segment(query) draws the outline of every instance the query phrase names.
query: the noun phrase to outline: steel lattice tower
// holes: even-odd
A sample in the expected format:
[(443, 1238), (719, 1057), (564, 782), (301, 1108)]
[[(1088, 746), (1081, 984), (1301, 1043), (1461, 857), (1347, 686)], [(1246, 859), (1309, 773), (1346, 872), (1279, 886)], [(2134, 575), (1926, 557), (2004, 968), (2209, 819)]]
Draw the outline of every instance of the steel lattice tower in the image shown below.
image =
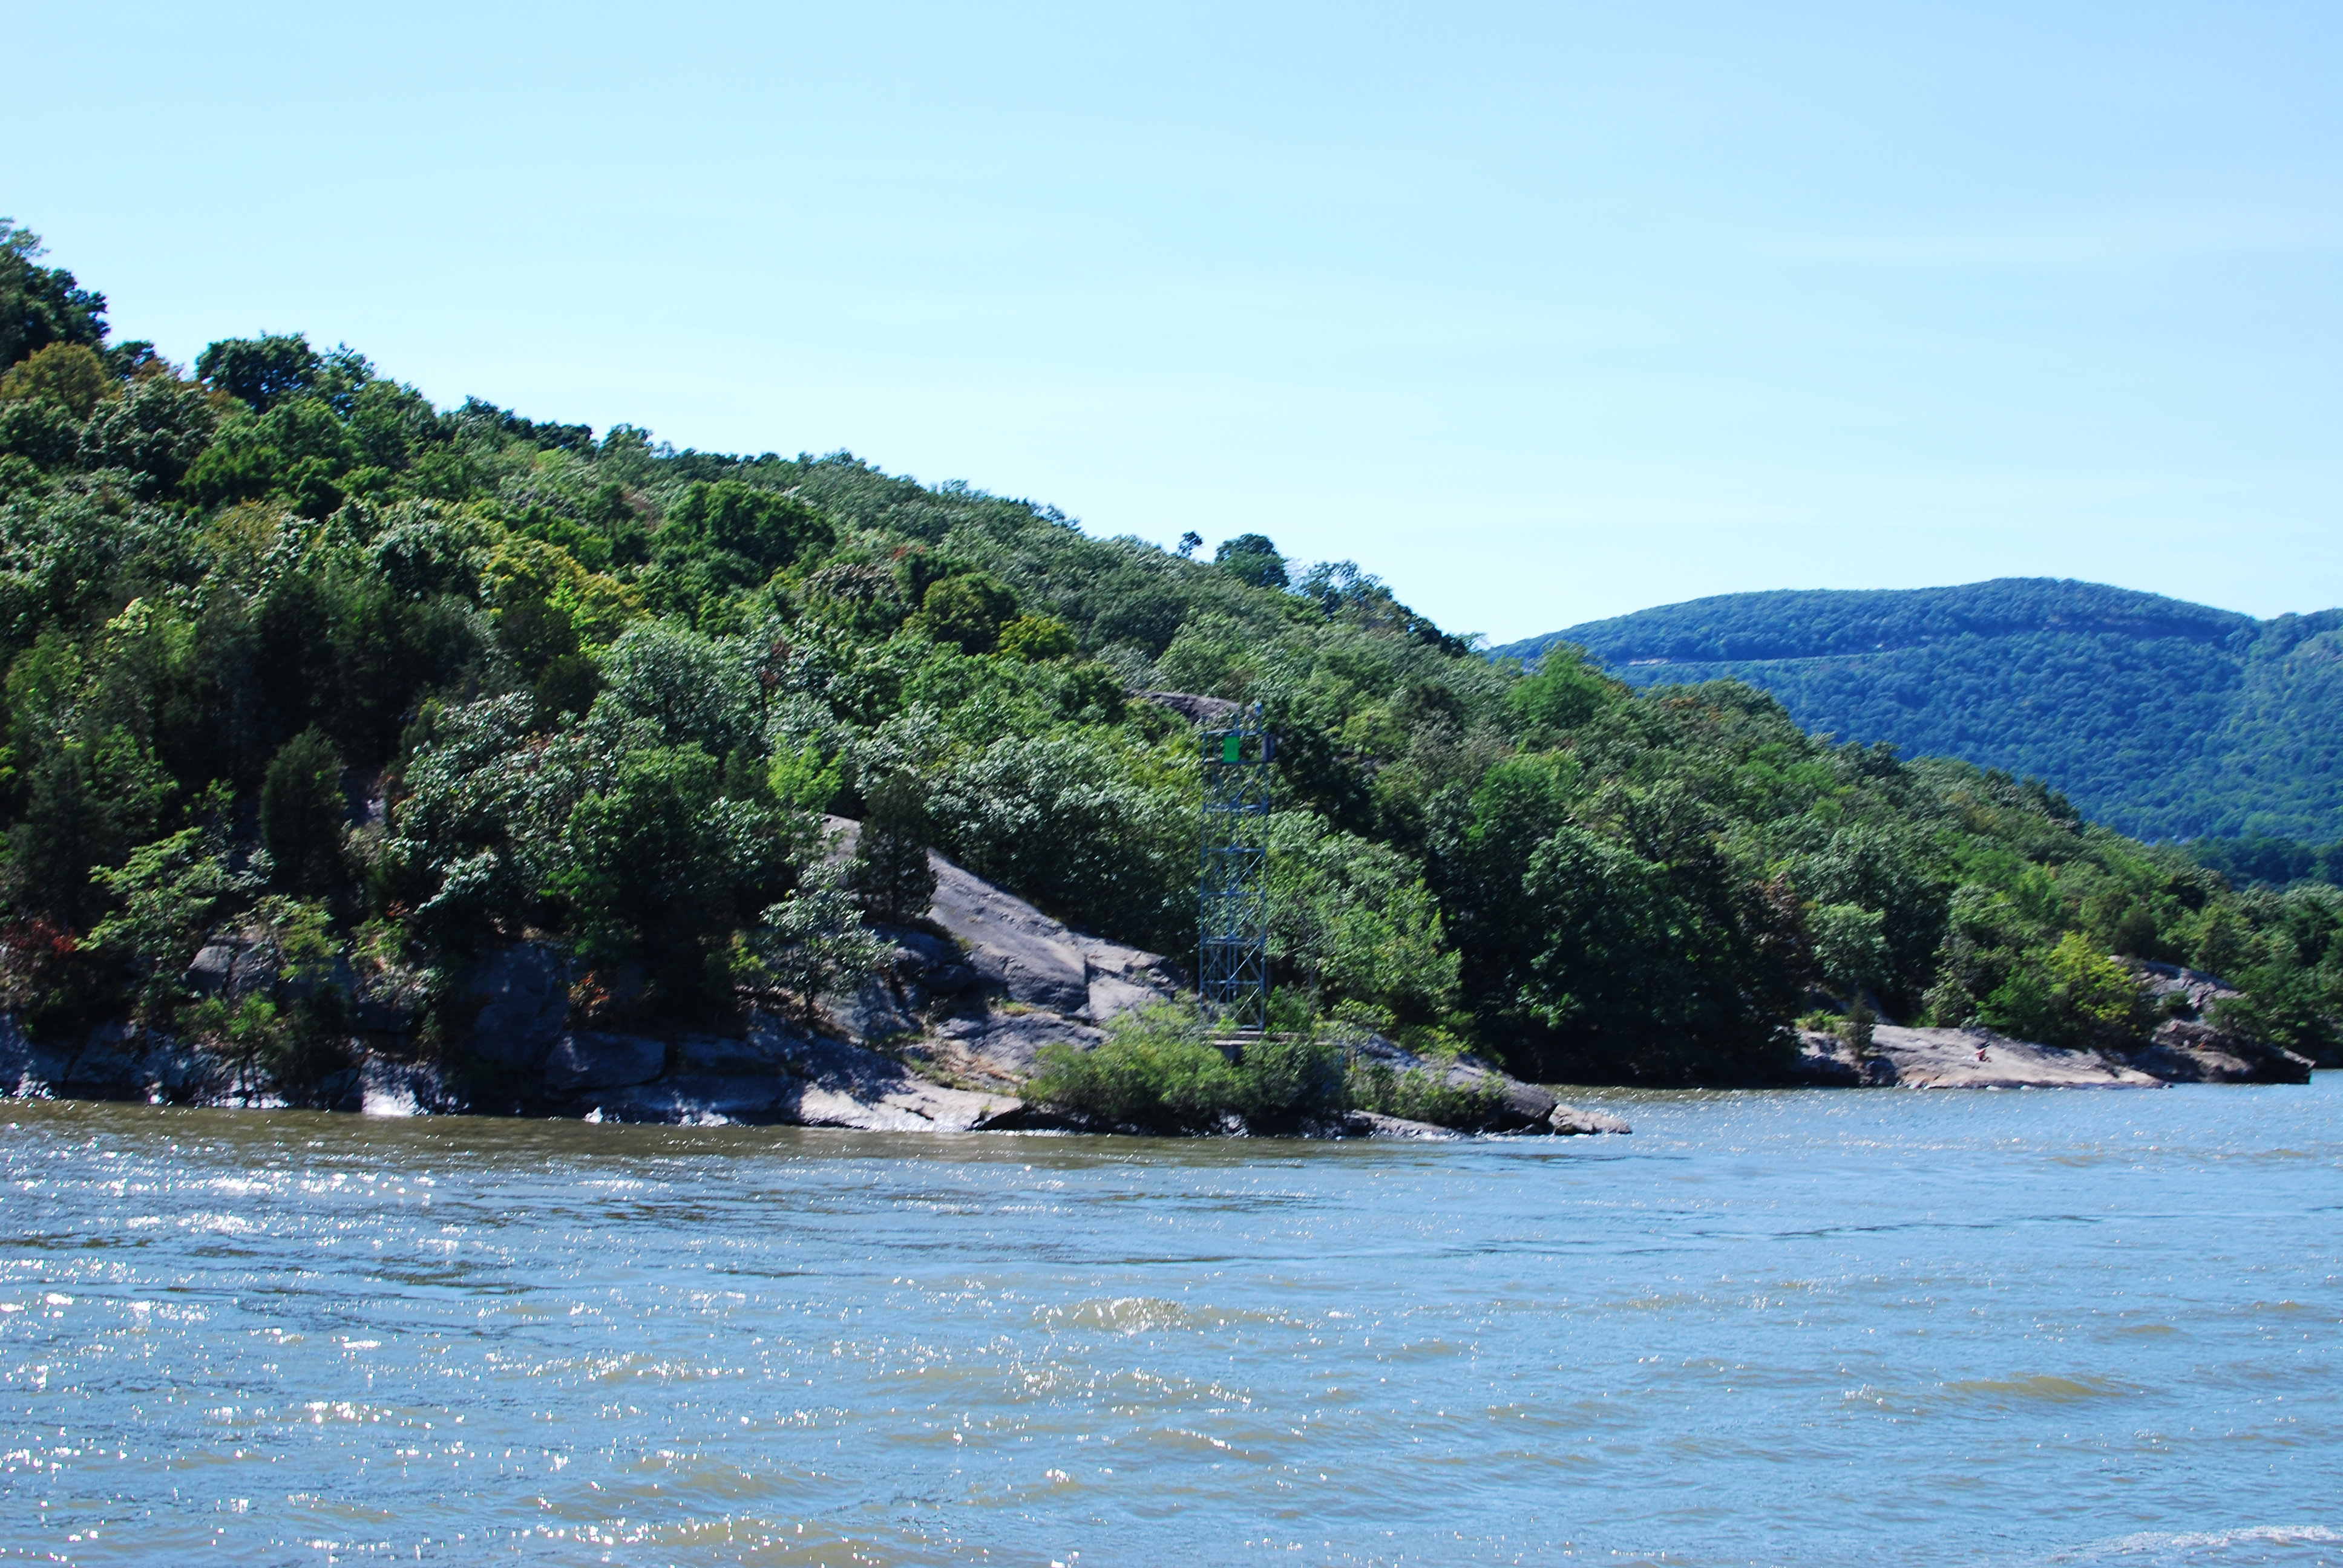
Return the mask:
[(1237, 711), (1233, 727), (1202, 734), (1202, 883), (1199, 994), (1206, 1020), (1227, 1029), (1264, 1030), (1269, 986), (1267, 948), (1267, 821), (1271, 808), (1270, 765), (1274, 756), (1274, 739), (1262, 728), (1259, 703)]

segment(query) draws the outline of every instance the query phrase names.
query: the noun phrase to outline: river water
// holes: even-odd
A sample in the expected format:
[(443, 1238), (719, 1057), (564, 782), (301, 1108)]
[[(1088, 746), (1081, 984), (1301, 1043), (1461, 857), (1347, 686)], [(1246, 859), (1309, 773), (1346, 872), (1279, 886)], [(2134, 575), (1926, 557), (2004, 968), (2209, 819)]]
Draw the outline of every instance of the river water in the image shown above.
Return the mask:
[(1861, 1091), (1585, 1097), (1634, 1121), (1634, 1136), (1401, 1145), (670, 1129), (8, 1102), (0, 1114), (0, 1563), (2343, 1563), (2343, 1074), (2301, 1088), (1985, 1093)]

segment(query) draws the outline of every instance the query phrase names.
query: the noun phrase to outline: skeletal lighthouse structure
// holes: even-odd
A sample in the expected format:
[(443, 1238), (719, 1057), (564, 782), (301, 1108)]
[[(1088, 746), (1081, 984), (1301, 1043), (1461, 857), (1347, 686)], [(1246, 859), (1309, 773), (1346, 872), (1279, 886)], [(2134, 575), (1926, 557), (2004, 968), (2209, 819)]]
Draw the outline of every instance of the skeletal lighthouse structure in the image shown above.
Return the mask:
[(1226, 1030), (1256, 1031), (1265, 1030), (1269, 984), (1267, 957), (1267, 819), (1271, 809), (1270, 767), (1275, 757), (1274, 738), (1262, 728), (1262, 709), (1257, 702), (1231, 715), (1232, 727), (1202, 732), (1202, 878), (1199, 990), (1206, 1020)]

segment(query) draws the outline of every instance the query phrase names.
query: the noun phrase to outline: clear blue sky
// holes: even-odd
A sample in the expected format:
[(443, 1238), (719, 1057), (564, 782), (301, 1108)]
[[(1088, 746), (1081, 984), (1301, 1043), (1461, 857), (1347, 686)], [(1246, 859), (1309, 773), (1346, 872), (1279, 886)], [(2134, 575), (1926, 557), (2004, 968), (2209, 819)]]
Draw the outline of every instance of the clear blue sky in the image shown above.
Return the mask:
[(891, 469), (1059, 504), (1098, 534), (1268, 533), (1295, 558), (1353, 558), (1447, 626), (1505, 639), (1689, 596), (1775, 587), (1926, 585), (2019, 573), (2088, 577), (2267, 615), (2343, 600), (2343, 8), (2333, 5), (1337, 6), (126, 5), (13, 6), (0, 209), (45, 235), (55, 258), (111, 295), (117, 330), (188, 359), (209, 338), (271, 328), (347, 341), (444, 404), (473, 393), (540, 418), (643, 424), (682, 447), (792, 452), (848, 447)]

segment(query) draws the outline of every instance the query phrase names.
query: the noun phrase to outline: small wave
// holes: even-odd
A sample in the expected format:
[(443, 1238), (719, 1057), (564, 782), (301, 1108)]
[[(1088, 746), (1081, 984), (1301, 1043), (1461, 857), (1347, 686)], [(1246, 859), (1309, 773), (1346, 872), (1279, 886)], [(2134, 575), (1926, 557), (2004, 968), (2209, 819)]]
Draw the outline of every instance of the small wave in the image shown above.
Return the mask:
[(2072, 1378), (2039, 1373), (2029, 1377), (2007, 1380), (1963, 1380), (1944, 1384), (1946, 1392), (1995, 1402), (2008, 1403), (2041, 1402), (2066, 1403), (2127, 1396), (2137, 1392), (2134, 1387), (2109, 1380), (2095, 1378)]
[[(2220, 1561), (2235, 1548), (2328, 1546), (2343, 1544), (2343, 1533), (2321, 1524), (2243, 1526), (2226, 1530), (2177, 1533), (2142, 1532), (2056, 1553), (2048, 1561), (2060, 1564), (2107, 1562), (2138, 1562), (2182, 1563)], [(2258, 1554), (2247, 1560), (2266, 1561)]]
[(1168, 1300), (1145, 1296), (1085, 1300), (1070, 1307), (1042, 1309), (1038, 1314), (1044, 1322), (1129, 1333), (1171, 1329), (1206, 1331), (1228, 1328), (1242, 1323), (1285, 1323), (1288, 1320), (1279, 1314), (1255, 1312), (1190, 1308)]

